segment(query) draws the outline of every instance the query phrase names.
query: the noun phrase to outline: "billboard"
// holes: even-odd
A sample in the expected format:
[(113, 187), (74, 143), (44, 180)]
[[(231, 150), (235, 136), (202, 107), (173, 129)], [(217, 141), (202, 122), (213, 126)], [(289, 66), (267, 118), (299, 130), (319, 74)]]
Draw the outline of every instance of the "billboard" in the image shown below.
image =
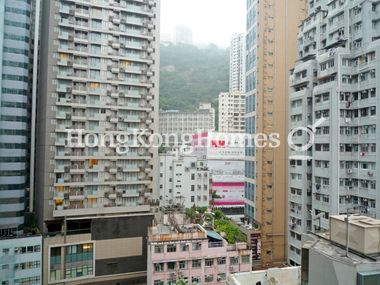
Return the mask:
[(240, 160), (244, 160), (245, 151), (244, 144), (244, 134), (227, 133), (223, 133), (211, 132), (207, 133), (197, 134), (193, 135), (192, 145), (193, 149), (193, 153), (207, 159), (219, 159)]

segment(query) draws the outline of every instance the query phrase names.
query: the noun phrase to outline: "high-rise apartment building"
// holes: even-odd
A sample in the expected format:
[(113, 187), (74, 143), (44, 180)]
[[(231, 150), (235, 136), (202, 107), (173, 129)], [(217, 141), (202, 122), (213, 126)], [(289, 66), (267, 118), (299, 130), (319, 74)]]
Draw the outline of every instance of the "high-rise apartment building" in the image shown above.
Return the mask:
[(240, 91), (234, 91), (232, 92), (224, 92), (219, 94), (219, 122), (218, 127), (220, 132), (235, 133), (245, 133), (245, 120), (244, 116), (245, 112), (245, 94)]
[[(115, 284), (144, 283), (146, 278), (146, 252), (145, 239), (148, 227), (152, 221), (151, 206), (157, 203), (156, 179), (153, 172), (158, 162), (158, 153), (156, 148), (130, 142), (132, 138), (131, 133), (138, 133), (143, 129), (147, 135), (158, 131), (158, 95), (159, 37), (159, 1), (109, 0), (86, 1), (72, 0), (42, 1), (40, 67), (37, 115), (36, 176), (36, 209), (40, 227), (47, 237), (44, 241), (44, 284), (63, 282), (68, 285), (76, 282), (92, 284)], [(128, 144), (128, 149), (118, 147)]]
[(230, 54), (230, 69), (229, 90), (231, 92), (245, 92), (245, 35), (242, 33), (239, 34), (234, 34), (231, 39)]
[(5, 235), (17, 231), (18, 227), (24, 223), (25, 194), (28, 187), (29, 135), (29, 106), (31, 83), (30, 72), (31, 68), (30, 61), (32, 17), (32, 8), (31, 1), (18, 1), (6, 0), (0, 2), (0, 97), (1, 106), (0, 129), (0, 235)]
[(215, 109), (211, 105), (211, 103), (201, 103), (198, 110), (191, 112), (188, 111), (184, 112), (176, 110), (160, 111), (159, 118), (159, 130), (160, 134), (173, 134), (178, 135), (178, 139), (181, 139), (181, 135), (185, 134), (189, 134), (191, 135), (198, 131), (215, 131)]
[[(289, 100), (289, 128), (296, 131), (293, 140), (296, 145), (306, 145), (309, 139), (304, 131), (297, 132), (297, 128), (319, 123), (315, 128), (314, 144), (305, 152), (294, 150), (290, 152), (289, 183), (288, 223), (290, 227), (288, 233), (288, 261), (292, 264), (301, 264), (301, 234), (308, 231), (329, 230), (328, 218), (332, 215), (345, 214), (348, 210), (376, 217), (380, 216), (380, 203), (377, 188), (380, 172), (377, 162), (377, 143), (380, 138), (377, 129), (379, 93), (379, 84), (380, 30), (380, 3), (376, 1), (309, 1), (309, 13), (300, 26), (298, 38), (298, 59), (291, 76)], [(310, 157), (308, 161), (299, 159), (296, 155), (305, 155)]]
[[(283, 0), (266, 0), (262, 1), (248, 0), (247, 5), (246, 71), (246, 133), (251, 134), (263, 133), (269, 135), (273, 133), (278, 134), (281, 139), (286, 140), (287, 134), (287, 109), (288, 71), (294, 64), (296, 57), (297, 28), (300, 22), (306, 16), (306, 0), (289, 1)], [(277, 148), (266, 147), (258, 148), (251, 146), (246, 146), (246, 187), (245, 191), (246, 199), (245, 213), (250, 223), (255, 223), (260, 227), (261, 235), (261, 263), (263, 267), (285, 262), (286, 235), (288, 224), (286, 220), (287, 166), (287, 144), (283, 141)]]

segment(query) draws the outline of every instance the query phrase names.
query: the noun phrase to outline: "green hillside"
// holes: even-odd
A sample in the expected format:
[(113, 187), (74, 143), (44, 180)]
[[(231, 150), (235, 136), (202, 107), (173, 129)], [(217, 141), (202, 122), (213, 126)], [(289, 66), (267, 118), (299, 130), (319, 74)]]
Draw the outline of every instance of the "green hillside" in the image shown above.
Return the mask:
[(198, 107), (199, 102), (212, 102), (215, 108), (217, 105), (217, 99), (220, 92), (228, 91), (229, 77), (229, 51), (221, 49), (213, 45), (204, 48), (200, 48), (189, 45), (173, 45), (165, 46), (161, 45), (161, 52), (160, 92), (160, 108), (165, 109), (192, 110)]

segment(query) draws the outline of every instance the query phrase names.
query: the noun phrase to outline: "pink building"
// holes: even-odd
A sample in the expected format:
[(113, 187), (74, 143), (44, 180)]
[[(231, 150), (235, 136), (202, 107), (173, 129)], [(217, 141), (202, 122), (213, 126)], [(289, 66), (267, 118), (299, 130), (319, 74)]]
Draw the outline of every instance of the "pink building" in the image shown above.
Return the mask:
[(191, 225), (178, 225), (174, 227), (167, 225), (162, 225), (151, 227), (148, 234), (148, 262), (147, 267), (148, 285), (170, 285), (175, 284), (176, 280), (183, 280), (190, 284), (205, 284), (209, 285), (218, 284), (225, 284), (228, 276), (233, 273), (240, 272), (250, 272), (252, 268), (252, 257), (251, 252), (248, 248), (246, 243), (229, 244), (220, 235), (213, 231), (209, 231), (198, 225), (189, 224)]

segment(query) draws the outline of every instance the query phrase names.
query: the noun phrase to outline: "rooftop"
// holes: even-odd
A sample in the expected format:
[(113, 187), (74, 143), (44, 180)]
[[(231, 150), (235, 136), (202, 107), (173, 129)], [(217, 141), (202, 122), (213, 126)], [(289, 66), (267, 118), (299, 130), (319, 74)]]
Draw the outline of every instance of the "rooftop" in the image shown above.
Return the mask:
[[(349, 217), (349, 221), (350, 225), (354, 225), (363, 228), (380, 228), (380, 220), (365, 216), (355, 215), (350, 215)], [(338, 220), (344, 222), (347, 217), (347, 215), (334, 215), (336, 216), (331, 216), (331, 220), (332, 219)]]
[(304, 244), (304, 248), (313, 249), (323, 255), (328, 256), (334, 258), (334, 260), (345, 263), (358, 264), (380, 262), (380, 256), (372, 255), (366, 255), (355, 251), (350, 249), (348, 256), (347, 258), (346, 251), (345, 247), (329, 240), (324, 237), (326, 236), (310, 234), (306, 236), (311, 239)]
[(259, 282), (263, 285), (273, 284), (290, 285), (297, 285), (301, 284), (301, 273), (300, 267), (289, 267), (285, 268), (271, 268), (267, 270), (256, 271), (240, 273), (232, 274), (228, 279), (227, 284), (234, 285), (253, 285)]
[(200, 225), (190, 224), (187, 225), (178, 225), (174, 226), (166, 225), (158, 225), (150, 228), (148, 233), (150, 241), (172, 241), (188, 239), (207, 239), (207, 233)]

